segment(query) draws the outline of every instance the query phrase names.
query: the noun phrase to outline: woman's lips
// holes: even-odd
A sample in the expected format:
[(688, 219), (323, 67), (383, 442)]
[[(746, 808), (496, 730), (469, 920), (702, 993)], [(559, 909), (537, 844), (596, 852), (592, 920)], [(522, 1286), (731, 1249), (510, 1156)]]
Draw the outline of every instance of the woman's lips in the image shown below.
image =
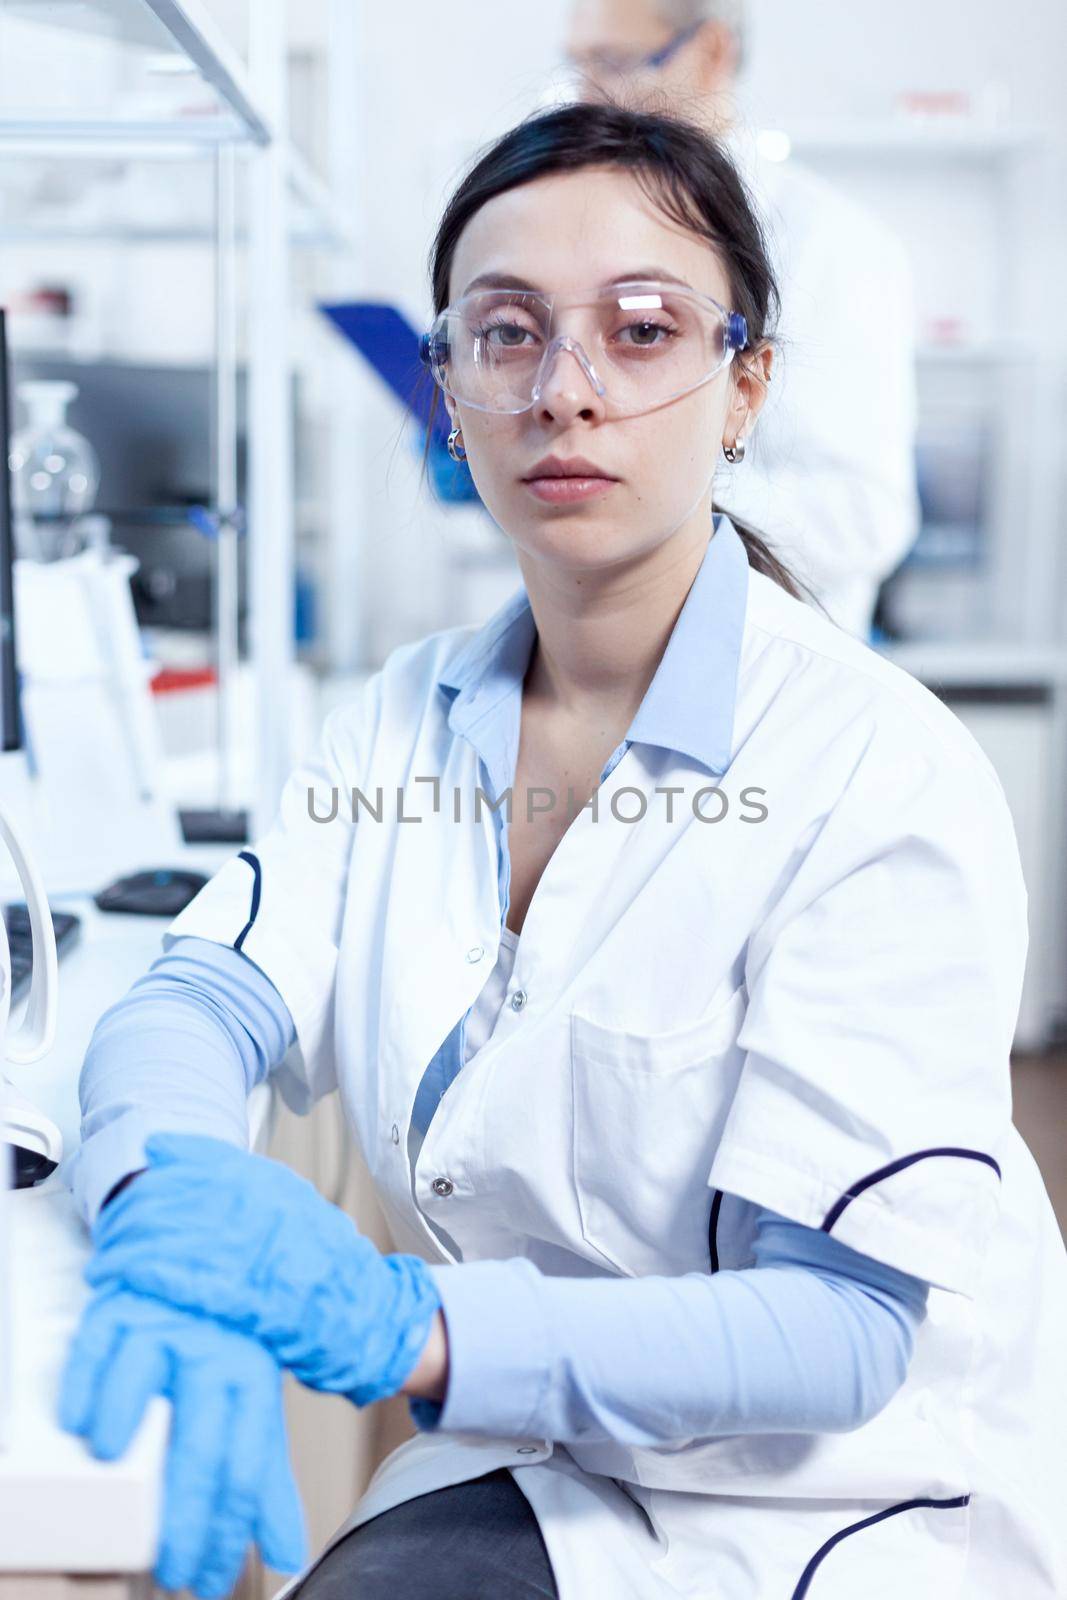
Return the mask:
[(608, 491), (618, 480), (602, 477), (551, 476), (524, 480), (525, 484), (537, 498), (549, 503), (569, 503), (595, 497)]

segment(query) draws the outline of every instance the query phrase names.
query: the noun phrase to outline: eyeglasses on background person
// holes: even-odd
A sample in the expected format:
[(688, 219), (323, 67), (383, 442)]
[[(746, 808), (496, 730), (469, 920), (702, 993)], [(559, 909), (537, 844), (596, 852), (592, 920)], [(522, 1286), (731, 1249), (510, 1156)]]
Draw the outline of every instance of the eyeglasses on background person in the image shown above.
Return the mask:
[[(501, 286), (471, 291), (443, 310), (420, 340), (420, 358), (441, 388), (459, 402), (484, 412), (521, 414), (540, 401), (557, 357), (566, 352), (575, 359), (611, 417), (633, 416), (657, 408), (712, 380), (748, 342), (746, 318), (688, 286), (636, 280), (567, 295)], [(565, 312), (568, 331), (560, 331), (560, 314)]]
[(572, 56), (568, 58), (570, 66), (577, 72), (598, 76), (625, 77), (637, 71), (658, 69), (667, 63), (699, 30), (702, 25), (701, 20), (675, 32), (663, 45), (649, 53), (595, 51), (583, 52), (580, 57)]

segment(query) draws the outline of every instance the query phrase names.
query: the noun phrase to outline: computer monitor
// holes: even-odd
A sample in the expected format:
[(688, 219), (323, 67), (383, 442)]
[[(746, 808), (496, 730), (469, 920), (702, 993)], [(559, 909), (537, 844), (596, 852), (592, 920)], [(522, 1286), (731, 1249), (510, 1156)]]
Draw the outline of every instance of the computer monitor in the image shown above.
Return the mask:
[(21, 749), (22, 738), (16, 665), (13, 572), (14, 542), (13, 512), (9, 450), (11, 430), (11, 408), (6, 321), (4, 309), (0, 306), (0, 754)]

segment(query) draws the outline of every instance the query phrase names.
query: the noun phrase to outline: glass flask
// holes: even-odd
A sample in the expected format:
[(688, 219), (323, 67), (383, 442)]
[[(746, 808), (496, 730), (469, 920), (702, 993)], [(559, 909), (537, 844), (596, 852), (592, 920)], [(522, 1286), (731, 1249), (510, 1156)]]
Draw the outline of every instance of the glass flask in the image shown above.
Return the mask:
[(58, 380), (29, 380), (18, 384), (17, 393), (28, 414), (26, 425), (15, 433), (10, 446), (17, 554), (32, 559), (49, 561), (76, 554), (85, 540), (77, 519), (92, 508), (99, 483), (99, 461), (90, 443), (66, 422), (67, 409), (78, 393), (77, 384)]

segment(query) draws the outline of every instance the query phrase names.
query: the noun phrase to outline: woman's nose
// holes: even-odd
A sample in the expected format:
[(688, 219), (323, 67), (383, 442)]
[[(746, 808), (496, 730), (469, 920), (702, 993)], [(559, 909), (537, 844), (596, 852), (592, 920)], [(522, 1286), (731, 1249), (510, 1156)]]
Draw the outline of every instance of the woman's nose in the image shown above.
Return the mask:
[(578, 341), (569, 340), (548, 351), (540, 376), (540, 387), (536, 409), (541, 417), (565, 421), (578, 416), (600, 418), (605, 414), (605, 397), (598, 392), (598, 379)]

